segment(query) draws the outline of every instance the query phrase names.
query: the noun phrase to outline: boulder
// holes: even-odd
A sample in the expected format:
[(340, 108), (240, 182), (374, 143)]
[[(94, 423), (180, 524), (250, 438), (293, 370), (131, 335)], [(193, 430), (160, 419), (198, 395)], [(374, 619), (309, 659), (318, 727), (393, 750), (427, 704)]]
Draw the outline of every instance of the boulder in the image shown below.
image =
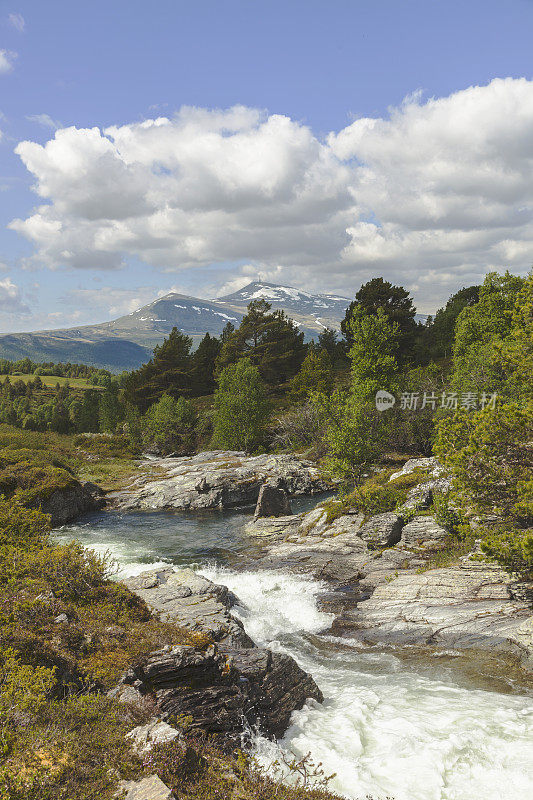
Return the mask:
[(74, 480), (70, 486), (55, 490), (45, 499), (37, 498), (34, 507), (39, 508), (42, 512), (50, 515), (52, 527), (63, 525), (86, 513), (100, 509), (105, 505), (104, 492), (93, 483), (81, 484)]
[[(252, 506), (256, 504), (262, 487), (265, 483), (274, 484), (290, 495), (315, 494), (326, 491), (330, 487), (321, 477), (318, 470), (311, 462), (300, 459), (292, 455), (272, 455), (246, 456), (243, 452), (223, 451), (210, 451), (189, 457), (173, 458), (150, 458), (140, 464), (142, 474), (133, 487), (125, 491), (109, 494), (108, 499), (117, 508), (174, 508), (187, 510), (218, 509)], [(158, 470), (159, 477), (153, 478), (154, 467)]]
[(173, 741), (180, 736), (179, 731), (161, 720), (156, 718), (144, 725), (136, 727), (126, 734), (126, 738), (132, 741), (132, 748), (137, 755), (142, 756), (149, 752), (155, 745), (167, 743)]
[(372, 516), (361, 528), (358, 535), (366, 542), (369, 549), (374, 549), (393, 546), (399, 542), (402, 535), (402, 519), (396, 514), (392, 512)]
[(437, 523), (433, 517), (427, 516), (418, 516), (404, 526), (401, 532), (401, 543), (404, 548), (424, 548), (433, 547), (436, 545), (442, 545), (449, 536), (449, 532)]
[(162, 715), (189, 717), (191, 729), (201, 730), (217, 736), (224, 744), (233, 746), (240, 741), (244, 724), (258, 726), (265, 735), (279, 737), (287, 730), (292, 712), (302, 707), (309, 697), (321, 702), (322, 695), (313, 678), (303, 671), (290, 656), (254, 647), (246, 649), (213, 645), (204, 650), (192, 646), (176, 645), (152, 652), (127, 671), (123, 679), (124, 684), (135, 686), (143, 695), (150, 695)]
[(148, 606), (162, 621), (173, 622), (194, 632), (203, 633), (213, 640), (219, 642), (226, 641), (246, 647), (253, 646), (253, 642), (247, 635), (241, 622), (229, 613), (229, 609), (235, 604), (237, 598), (224, 586), (218, 585), (189, 569), (180, 569), (167, 568), (148, 571), (125, 580), (126, 585), (146, 602)]
[(124, 797), (124, 800), (173, 800), (175, 796), (171, 791), (160, 779), (157, 775), (153, 775), (138, 781), (121, 781), (119, 785), (119, 792), (116, 797)]
[(254, 516), (254, 520), (263, 517), (280, 517), (292, 515), (292, 510), (288, 495), (284, 489), (271, 485), (267, 483), (262, 486), (260, 490)]

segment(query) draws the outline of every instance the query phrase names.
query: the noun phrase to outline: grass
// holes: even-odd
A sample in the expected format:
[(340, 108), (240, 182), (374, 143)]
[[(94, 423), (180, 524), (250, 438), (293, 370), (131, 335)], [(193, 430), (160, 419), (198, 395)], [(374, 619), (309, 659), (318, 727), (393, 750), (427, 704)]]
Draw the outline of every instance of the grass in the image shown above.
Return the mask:
[(95, 482), (106, 491), (117, 490), (129, 485), (138, 470), (134, 454), (123, 438), (104, 436), (64, 435), (52, 432), (38, 432), (23, 430), (4, 424), (0, 426), (0, 492), (8, 496), (25, 492), (29, 493), (24, 503), (32, 504), (40, 496), (44, 497), (53, 491), (75, 483), (76, 479)]
[[(55, 388), (58, 383), (61, 387), (67, 384), (74, 389), (94, 389), (98, 391), (103, 391), (102, 387), (92, 385), (87, 378), (67, 378), (60, 376), (55, 376), (41, 375), (40, 378), (43, 386), (50, 388)], [(25, 383), (35, 380), (36, 376), (32, 374), (13, 373), (11, 374), (0, 374), (0, 382), (4, 382), (7, 377), (13, 383), (20, 380)]]

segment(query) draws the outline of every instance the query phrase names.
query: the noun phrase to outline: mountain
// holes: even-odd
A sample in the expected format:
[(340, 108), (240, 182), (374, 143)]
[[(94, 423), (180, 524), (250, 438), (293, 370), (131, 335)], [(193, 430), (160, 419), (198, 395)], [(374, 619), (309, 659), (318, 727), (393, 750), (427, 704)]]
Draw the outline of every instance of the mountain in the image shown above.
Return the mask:
[(334, 294), (313, 294), (291, 287), (255, 281), (236, 292), (225, 296), (215, 301), (218, 305), (223, 304), (227, 309), (244, 313), (248, 304), (253, 300), (264, 299), (275, 309), (284, 310), (299, 326), (306, 334), (306, 338), (314, 338), (326, 327), (340, 329), (340, 323), (351, 300)]
[(265, 299), (276, 309), (284, 310), (298, 325), (307, 340), (314, 338), (327, 326), (338, 330), (350, 300), (333, 294), (313, 294), (291, 287), (255, 281), (236, 292), (217, 299), (205, 300), (176, 293), (170, 293), (131, 313), (109, 322), (72, 328), (26, 333), (0, 334), (0, 358), (18, 360), (27, 356), (35, 361), (85, 363), (116, 371), (133, 369), (148, 360), (154, 347), (162, 342), (174, 327), (191, 336), (196, 346), (206, 332), (218, 337), (228, 321), (237, 327), (246, 312), (248, 303), (256, 299)]

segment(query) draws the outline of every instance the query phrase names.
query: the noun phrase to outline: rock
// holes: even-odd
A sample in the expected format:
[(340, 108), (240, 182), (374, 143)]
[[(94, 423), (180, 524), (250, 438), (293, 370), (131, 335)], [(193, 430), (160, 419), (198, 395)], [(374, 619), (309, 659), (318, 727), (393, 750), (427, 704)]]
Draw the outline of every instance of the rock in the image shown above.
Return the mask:
[(140, 708), (144, 706), (145, 702), (143, 695), (135, 687), (124, 684), (120, 684), (107, 692), (107, 697), (108, 697), (122, 704), (136, 706)]
[(450, 535), (446, 529), (436, 523), (435, 518), (428, 516), (418, 516), (404, 526), (401, 532), (401, 540), (402, 546), (409, 548), (425, 548), (443, 544)]
[[(330, 488), (313, 465), (292, 455), (272, 455), (246, 456), (243, 452), (223, 451), (203, 452), (193, 457), (147, 459), (141, 466), (145, 474), (130, 490), (109, 494), (108, 498), (114, 506), (122, 508), (175, 508), (187, 510), (232, 508), (256, 505), (262, 485), (273, 482), (290, 495), (317, 494)], [(163, 477), (153, 478), (154, 468), (163, 473)]]
[(426, 458), (418, 458), (410, 459), (403, 465), (402, 469), (392, 474), (389, 479), (389, 482), (396, 480), (397, 478), (405, 476), (412, 473), (416, 469), (424, 470), (439, 474), (442, 469), (438, 463), (436, 458), (432, 457)]
[(287, 728), (292, 711), (301, 708), (308, 698), (322, 701), (322, 695), (311, 676), (304, 672), (290, 656), (254, 647), (248, 649), (212, 646), (204, 650), (191, 646), (176, 645), (151, 653), (128, 671), (124, 677), (124, 682), (138, 686), (142, 694), (153, 696), (159, 710), (165, 715), (190, 717), (192, 728), (218, 735), (224, 742), (233, 744), (240, 740), (244, 722), (258, 726), (266, 736), (281, 736)]
[(509, 576), (500, 569), (464, 566), (429, 570), (420, 574), (412, 571), (401, 572), (394, 580), (378, 585), (371, 597), (358, 605), (349, 615), (358, 637), (366, 642), (402, 645), (424, 645), (476, 650), (488, 650), (495, 654), (515, 657), (525, 666), (533, 667), (533, 618), (527, 603), (510, 600), (508, 590)]
[(309, 697), (321, 701), (321, 693), (311, 676), (304, 672), (290, 656), (257, 647), (245, 632), (241, 622), (232, 616), (229, 610), (237, 600), (226, 587), (216, 584), (188, 569), (176, 570), (152, 570), (126, 581), (131, 590), (139, 594), (160, 618), (203, 633), (218, 643), (207, 646), (178, 645), (165, 647), (146, 656), (128, 670), (112, 696), (121, 698), (121, 686), (128, 686), (143, 697), (151, 697), (162, 715), (181, 715), (192, 718), (192, 727), (219, 735), (225, 743), (237, 744), (242, 734), (243, 724), (258, 725), (267, 736), (281, 736), (288, 726), (292, 711), (301, 708)]
[(173, 741), (180, 736), (179, 731), (161, 720), (156, 718), (144, 725), (136, 727), (126, 734), (126, 738), (132, 740), (132, 748), (137, 755), (141, 756), (149, 752), (157, 744), (167, 743)]
[[(31, 506), (39, 509), (43, 512), (50, 515), (52, 527), (62, 525), (73, 520), (86, 513), (100, 509), (105, 503), (102, 490), (98, 487), (100, 494), (74, 480), (70, 486), (55, 491), (45, 499), (37, 499)], [(91, 488), (96, 484), (90, 484)]]
[(360, 529), (359, 536), (366, 542), (369, 549), (374, 549), (382, 547), (389, 547), (398, 543), (402, 535), (402, 528), (403, 524), (401, 518), (393, 512), (388, 512), (371, 517)]
[(173, 622), (192, 631), (205, 634), (215, 641), (220, 642), (225, 641), (245, 647), (253, 646), (253, 642), (247, 635), (241, 622), (229, 613), (229, 609), (235, 604), (236, 598), (226, 587), (215, 584), (190, 569), (179, 569), (168, 568), (149, 571), (125, 580), (126, 585), (146, 602), (150, 609), (166, 622)]
[[(138, 781), (121, 781), (119, 785), (119, 792), (118, 797), (124, 796), (124, 800), (172, 800), (175, 796), (161, 780), (157, 775), (153, 775)], [(125, 793), (125, 795), (119, 793)]]
[(254, 520), (263, 517), (282, 517), (292, 515), (292, 508), (287, 493), (284, 489), (273, 486), (267, 483), (262, 486), (260, 490), (254, 516)]
[(69, 619), (66, 613), (61, 613), (54, 619), (54, 623), (57, 624), (67, 624), (69, 623)]

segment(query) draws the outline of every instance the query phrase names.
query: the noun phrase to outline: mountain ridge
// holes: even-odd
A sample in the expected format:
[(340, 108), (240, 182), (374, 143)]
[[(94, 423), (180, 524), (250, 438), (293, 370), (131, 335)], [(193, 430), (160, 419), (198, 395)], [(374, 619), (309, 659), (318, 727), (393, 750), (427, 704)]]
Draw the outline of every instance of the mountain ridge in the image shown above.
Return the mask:
[(115, 371), (134, 369), (149, 359), (154, 347), (162, 342), (174, 327), (192, 337), (195, 347), (207, 332), (218, 337), (228, 321), (237, 327), (246, 313), (248, 304), (254, 299), (266, 299), (275, 310), (282, 310), (297, 324), (307, 340), (314, 338), (327, 327), (338, 330), (351, 299), (333, 294), (314, 294), (292, 287), (261, 281), (252, 281), (247, 286), (217, 299), (203, 299), (174, 292), (170, 292), (130, 313), (104, 323), (22, 333), (0, 334), (0, 357), (15, 361), (27, 357), (35, 361), (83, 363)]

